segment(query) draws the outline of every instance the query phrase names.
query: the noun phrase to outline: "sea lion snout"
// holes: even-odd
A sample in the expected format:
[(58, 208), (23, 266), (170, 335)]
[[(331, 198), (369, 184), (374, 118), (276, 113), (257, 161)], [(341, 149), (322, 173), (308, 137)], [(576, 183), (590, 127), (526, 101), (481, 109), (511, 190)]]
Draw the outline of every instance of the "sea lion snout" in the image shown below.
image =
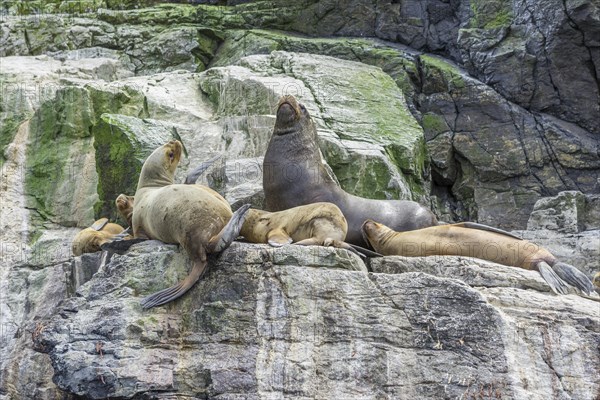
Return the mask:
[(180, 159), (182, 152), (183, 146), (181, 142), (177, 140), (171, 140), (166, 145), (169, 150), (173, 152), (173, 159), (177, 161), (177, 163)]
[(124, 194), (120, 194), (115, 200), (117, 207), (125, 207), (128, 205), (130, 196), (128, 196)]
[(286, 95), (280, 99), (277, 107), (275, 127), (274, 134), (279, 135), (284, 135), (296, 131), (298, 127), (297, 123), (301, 121), (303, 114), (307, 114), (306, 110), (303, 105), (298, 102), (292, 95)]
[(293, 122), (297, 120), (298, 115), (295, 109), (292, 104), (286, 102), (279, 105), (277, 112), (277, 125), (284, 126), (292, 124)]

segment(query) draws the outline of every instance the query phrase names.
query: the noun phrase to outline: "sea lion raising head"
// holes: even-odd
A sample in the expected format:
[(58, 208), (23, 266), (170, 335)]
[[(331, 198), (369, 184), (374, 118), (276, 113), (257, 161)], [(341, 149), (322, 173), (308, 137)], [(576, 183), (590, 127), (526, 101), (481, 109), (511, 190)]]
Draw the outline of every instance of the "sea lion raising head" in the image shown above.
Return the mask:
[(167, 303), (179, 297), (192, 287), (204, 272), (207, 264), (207, 253), (219, 252), (227, 248), (240, 231), (248, 205), (243, 206), (233, 214), (227, 202), (217, 197), (214, 191), (200, 185), (190, 184), (174, 184), (174, 174), (182, 152), (182, 144), (178, 141), (170, 141), (153, 152), (144, 163), (140, 176), (134, 202), (132, 224), (135, 238), (155, 239), (168, 243), (180, 244), (188, 254), (194, 264), (188, 277), (174, 286), (151, 295), (142, 300), (143, 307), (148, 308)]
[(369, 242), (376, 251), (384, 255), (396, 255), (410, 257), (417, 257), (438, 255), (453, 255), (478, 258), (509, 266), (538, 271), (556, 294), (568, 294), (568, 285), (575, 287), (586, 295), (592, 294), (593, 288), (591, 281), (581, 272), (573, 266), (560, 262), (547, 250), (533, 243), (498, 229), (474, 223), (463, 223), (435, 226), (407, 232), (397, 232), (384, 225), (368, 219), (363, 225), (362, 230), (365, 240)]
[(267, 211), (281, 211), (297, 206), (319, 202), (332, 202), (340, 208), (348, 222), (347, 242), (361, 246), (366, 246), (361, 233), (361, 225), (367, 219), (380, 220), (400, 231), (411, 230), (434, 225), (438, 222), (431, 211), (415, 202), (400, 200), (382, 200), (366, 199), (346, 193), (339, 185), (326, 165), (319, 149), (316, 128), (306, 108), (292, 96), (283, 96), (279, 102), (274, 129), (263, 163), (263, 186), (265, 194), (266, 206)]

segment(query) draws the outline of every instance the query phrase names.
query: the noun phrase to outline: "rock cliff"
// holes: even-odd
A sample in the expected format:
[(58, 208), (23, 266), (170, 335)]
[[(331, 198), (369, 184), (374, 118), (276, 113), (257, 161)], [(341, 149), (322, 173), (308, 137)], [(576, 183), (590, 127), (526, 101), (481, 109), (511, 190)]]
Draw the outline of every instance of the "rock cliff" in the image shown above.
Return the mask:
[(152, 242), (136, 245), (129, 253), (102, 260), (100, 254), (70, 257), (72, 235), (101, 215), (117, 219), (112, 200), (120, 193), (133, 194), (143, 160), (155, 146), (173, 137), (183, 141), (186, 155), (177, 173), (180, 181), (190, 167), (218, 153), (223, 156), (202, 180), (223, 194), (234, 208), (245, 202), (263, 206), (261, 162), (274, 124), (273, 108), (281, 94), (295, 94), (307, 107), (317, 125), (321, 150), (344, 190), (367, 197), (413, 199), (431, 207), (444, 221), (472, 220), (513, 230), (591, 275), (600, 269), (600, 42), (599, 4), (589, 1), (498, 2), (468, 1), (314, 1), (199, 1), (206, 4), (159, 4), (155, 1), (61, 1), (3, 2), (0, 30), (0, 399), (110, 398), (479, 398), (594, 399), (599, 396), (600, 304), (573, 296), (555, 297), (536, 273), (460, 258), (412, 259), (386, 258), (365, 263), (342, 250), (288, 247), (276, 250), (238, 242), (211, 263), (209, 275), (180, 301), (156, 310), (142, 311), (138, 299), (187, 273), (187, 259), (177, 248)]

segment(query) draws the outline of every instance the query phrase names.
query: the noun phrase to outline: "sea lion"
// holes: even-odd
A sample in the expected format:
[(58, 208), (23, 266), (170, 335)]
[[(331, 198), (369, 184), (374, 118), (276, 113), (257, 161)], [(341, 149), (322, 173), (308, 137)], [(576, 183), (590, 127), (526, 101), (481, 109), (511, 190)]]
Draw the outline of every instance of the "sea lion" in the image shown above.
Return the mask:
[(267, 211), (281, 211), (297, 206), (319, 202), (330, 202), (336, 204), (342, 211), (348, 224), (347, 242), (360, 246), (366, 246), (361, 233), (361, 225), (367, 218), (383, 221), (396, 230), (401, 231), (417, 229), (435, 225), (437, 221), (433, 213), (416, 202), (400, 200), (378, 200), (362, 198), (345, 192), (328, 172), (318, 146), (316, 128), (306, 108), (292, 96), (283, 96), (279, 102), (274, 130), (265, 155), (263, 165), (263, 184)]
[(116, 240), (128, 237), (128, 235), (123, 227), (114, 223), (109, 223), (107, 218), (101, 218), (89, 227), (77, 233), (72, 242), (72, 251), (75, 256), (79, 256), (85, 253), (91, 253), (100, 251), (103, 244)]
[(271, 212), (255, 209), (250, 209), (240, 232), (248, 241), (255, 243), (267, 243), (274, 247), (278, 247), (292, 243), (299, 245), (313, 245), (332, 246), (356, 252), (351, 246), (344, 242), (347, 231), (347, 223), (340, 209), (332, 203), (319, 202), (312, 204), (301, 206), (278, 212)]
[(596, 292), (600, 293), (600, 271), (597, 271), (593, 278), (593, 284), (595, 287)]
[(133, 213), (132, 222), (134, 237), (142, 239), (155, 239), (168, 243), (179, 244), (186, 250), (193, 264), (190, 274), (178, 284), (144, 298), (141, 303), (145, 309), (167, 303), (179, 297), (192, 287), (203, 274), (207, 265), (207, 253), (219, 252), (227, 248), (239, 233), (249, 206), (245, 204), (233, 214), (227, 202), (219, 200), (214, 194), (199, 185), (181, 184), (174, 184), (174, 174), (182, 153), (182, 145), (179, 141), (173, 140), (156, 149), (145, 161), (141, 171), (133, 205)]
[(363, 223), (362, 231), (366, 241), (370, 243), (376, 251), (384, 255), (397, 255), (409, 257), (414, 257), (438, 255), (454, 255), (478, 258), (509, 266), (538, 271), (556, 294), (568, 294), (568, 284), (580, 290), (587, 295), (591, 295), (594, 289), (591, 282), (584, 274), (574, 267), (559, 261), (547, 250), (533, 243), (498, 229), (474, 223), (461, 223), (435, 226), (407, 232), (397, 232), (384, 225), (369, 219)]
[[(121, 194), (115, 199), (115, 204), (119, 214), (127, 223), (131, 228), (132, 224), (133, 210), (135, 197)], [(215, 161), (222, 156), (218, 155), (209, 160), (201, 163), (199, 166), (191, 170), (187, 175), (184, 184), (194, 184), (202, 173), (212, 165)], [(202, 185), (198, 185), (199, 187), (215, 196), (220, 201), (225, 203), (229, 208), (229, 203), (219, 193), (208, 187)]]

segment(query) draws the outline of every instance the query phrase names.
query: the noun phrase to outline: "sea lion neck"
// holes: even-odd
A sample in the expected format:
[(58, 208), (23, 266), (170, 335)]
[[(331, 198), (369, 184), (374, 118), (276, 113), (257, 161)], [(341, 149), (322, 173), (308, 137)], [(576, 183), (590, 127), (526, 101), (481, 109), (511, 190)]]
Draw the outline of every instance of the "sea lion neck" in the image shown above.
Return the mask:
[(182, 147), (181, 143), (177, 141), (171, 141), (155, 150), (147, 159), (144, 164), (140, 173), (137, 189), (153, 187), (162, 187), (174, 184), (174, 178), (175, 170), (181, 157)]

